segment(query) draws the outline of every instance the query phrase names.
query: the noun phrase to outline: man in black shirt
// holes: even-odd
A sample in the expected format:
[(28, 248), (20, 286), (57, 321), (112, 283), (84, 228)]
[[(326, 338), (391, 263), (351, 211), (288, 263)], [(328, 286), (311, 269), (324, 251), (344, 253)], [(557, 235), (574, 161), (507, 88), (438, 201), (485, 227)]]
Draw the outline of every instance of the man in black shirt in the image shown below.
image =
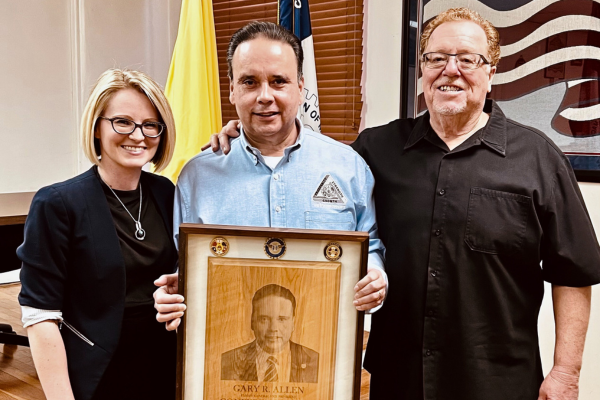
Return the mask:
[[(499, 35), (493, 26), (470, 9), (462, 8), (445, 11), (429, 23), (421, 38), (422, 84), (428, 112), (419, 118), (400, 120), (362, 132), (353, 147), (368, 163), (376, 179), (375, 196), (379, 234), (386, 246), (386, 268), (391, 288), (383, 308), (373, 315), (372, 328), (364, 365), (371, 374), (371, 400), (389, 399), (414, 400), (577, 400), (579, 375), (591, 301), (591, 285), (600, 282), (600, 248), (567, 157), (543, 133), (507, 119), (497, 105), (487, 98), (500, 56)], [(545, 380), (542, 373), (537, 334), (537, 320), (544, 292), (544, 281), (551, 282), (556, 326), (555, 364)], [(231, 122), (219, 137), (225, 153), (228, 149), (225, 137), (233, 128)], [(211, 142), (217, 147), (217, 136)]]
[[(467, 9), (454, 9), (440, 14), (424, 31), (421, 41), (423, 94), (429, 111), (417, 119), (396, 120), (385, 126), (364, 130), (353, 146), (368, 163), (376, 179), (375, 196), (379, 233), (387, 248), (386, 265), (391, 290), (383, 308), (374, 315), (364, 367), (371, 373), (371, 399), (502, 400), (577, 399), (578, 381), (591, 301), (591, 285), (600, 282), (600, 249), (568, 159), (543, 133), (506, 119), (499, 107), (491, 100), (486, 101), (499, 57), (498, 33), (489, 22)], [(557, 334), (553, 368), (544, 381), (538, 348), (537, 321), (544, 290), (543, 281), (551, 282)]]

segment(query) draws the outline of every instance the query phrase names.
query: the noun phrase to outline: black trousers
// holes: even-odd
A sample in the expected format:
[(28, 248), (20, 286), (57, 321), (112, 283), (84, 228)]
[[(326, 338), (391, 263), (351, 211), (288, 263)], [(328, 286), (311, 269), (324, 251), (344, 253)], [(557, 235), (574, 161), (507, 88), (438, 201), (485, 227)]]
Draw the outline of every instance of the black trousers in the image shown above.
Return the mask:
[(417, 393), (406, 394), (396, 383), (398, 379), (391, 374), (379, 373), (371, 373), (370, 388), (369, 400), (388, 400), (392, 399), (397, 400), (424, 400), (424, 395), (422, 389), (418, 390)]
[(156, 313), (155, 309), (151, 306), (139, 306), (126, 308), (122, 327), (120, 340), (116, 351), (102, 378), (92, 400), (117, 400), (121, 399), (134, 400), (146, 400), (151, 399), (174, 400), (176, 392), (176, 332), (166, 332), (165, 325), (157, 322), (155, 318)]

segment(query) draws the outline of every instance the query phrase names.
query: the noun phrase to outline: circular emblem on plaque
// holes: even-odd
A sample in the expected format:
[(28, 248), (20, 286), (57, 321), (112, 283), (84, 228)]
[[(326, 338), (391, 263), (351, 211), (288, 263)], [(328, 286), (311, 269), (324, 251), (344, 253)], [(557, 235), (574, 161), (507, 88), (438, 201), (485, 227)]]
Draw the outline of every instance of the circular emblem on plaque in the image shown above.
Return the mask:
[(229, 242), (223, 237), (216, 237), (211, 241), (210, 245), (210, 249), (212, 253), (216, 256), (223, 256), (227, 254), (229, 250)]
[(273, 259), (277, 259), (281, 257), (285, 254), (286, 250), (286, 244), (284, 240), (279, 238), (268, 238), (265, 243), (264, 248), (265, 252), (268, 257)]
[(324, 255), (327, 260), (332, 261), (337, 261), (340, 257), (341, 259), (342, 253), (343, 253), (342, 248), (339, 243), (335, 242), (330, 242), (325, 246), (324, 251)]

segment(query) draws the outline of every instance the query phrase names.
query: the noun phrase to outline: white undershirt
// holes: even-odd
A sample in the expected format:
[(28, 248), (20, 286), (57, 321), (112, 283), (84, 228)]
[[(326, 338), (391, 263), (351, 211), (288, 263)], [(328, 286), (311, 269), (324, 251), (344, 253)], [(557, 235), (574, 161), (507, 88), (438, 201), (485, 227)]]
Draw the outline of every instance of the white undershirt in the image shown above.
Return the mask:
[(283, 157), (284, 156), (264, 156), (263, 154), (263, 158), (267, 166), (268, 166), (273, 170), (274, 170), (280, 161)]

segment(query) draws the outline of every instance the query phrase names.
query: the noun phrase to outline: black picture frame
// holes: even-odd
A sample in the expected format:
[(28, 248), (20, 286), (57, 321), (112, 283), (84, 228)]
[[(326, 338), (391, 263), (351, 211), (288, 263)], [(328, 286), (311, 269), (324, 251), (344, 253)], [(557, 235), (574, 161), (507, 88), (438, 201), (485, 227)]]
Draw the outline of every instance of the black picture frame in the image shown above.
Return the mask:
[[(431, 0), (405, 0), (403, 4), (402, 23), (402, 41), (400, 81), (401, 82), (400, 107), (399, 113), (401, 118), (415, 118), (418, 114), (418, 107), (417, 84), (419, 76), (419, 40), (423, 26), (424, 6)], [(600, 183), (600, 146), (595, 152), (586, 154), (564, 152), (572, 165), (577, 180), (581, 182), (591, 182)], [(582, 62), (576, 62), (572, 60), (569, 65), (576, 66), (581, 66)], [(469, 2), (464, 0), (464, 6), (468, 6)], [(496, 0), (501, 4), (505, 0)], [(452, 7), (457, 7), (456, 3), (452, 3)], [(490, 7), (489, 1), (485, 3)], [(493, 90), (490, 97), (493, 97)]]

